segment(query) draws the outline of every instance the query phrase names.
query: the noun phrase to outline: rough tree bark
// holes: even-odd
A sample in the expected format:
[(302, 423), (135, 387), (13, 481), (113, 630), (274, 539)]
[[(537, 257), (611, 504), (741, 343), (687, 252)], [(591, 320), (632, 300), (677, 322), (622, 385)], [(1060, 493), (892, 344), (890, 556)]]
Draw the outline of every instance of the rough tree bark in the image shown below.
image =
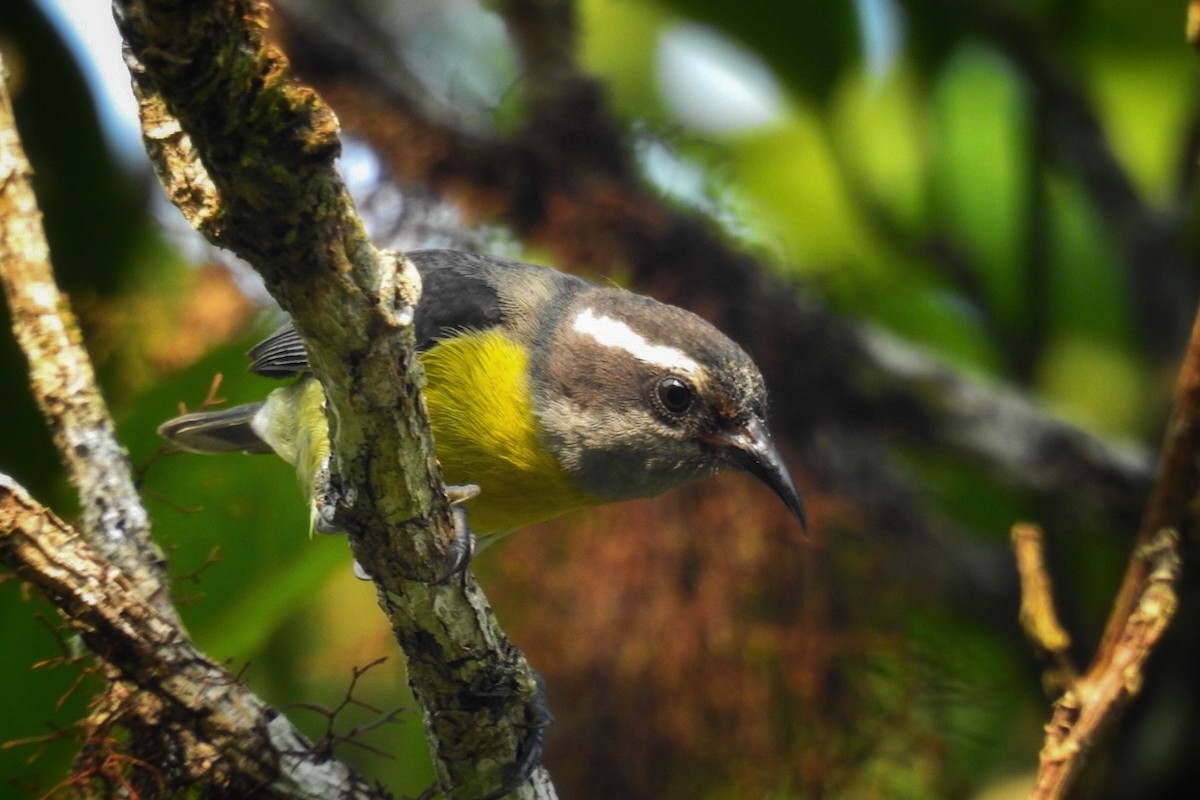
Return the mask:
[[(432, 587), (412, 578), (437, 574), (450, 533), (416, 393), (406, 311), (416, 299), (404, 259), (377, 252), (367, 241), (330, 162), (338, 149), (336, 123), (316, 95), (286, 78), (286, 62), (260, 39), (264, 8), (256, 2), (221, 2), (204, 11), (181, 11), (170, 3), (117, 0), (152, 156), (170, 196), (201, 231), (254, 264), (305, 335), (330, 396), (338, 459), (333, 469), (342, 487), (380, 486), (383, 494), (344, 490), (338, 520), (351, 533), (356, 556), (379, 581), (380, 599), (411, 659), (418, 697), (424, 703), (443, 787), (478, 793), (497, 783), (520, 749), (533, 682), (520, 657), (492, 625), (477, 587)], [(516, 228), (556, 247), (566, 261), (591, 259), (599, 247), (618, 251), (643, 282), (661, 285), (663, 273), (706, 269), (706, 279), (665, 287), (674, 300), (730, 314), (724, 324), (763, 356), (772, 352), (763, 336), (807, 343), (803, 371), (767, 362), (767, 372), (787, 377), (783, 396), (826, 398), (780, 408), (793, 437), (802, 438), (823, 420), (852, 419), (967, 455), (1019, 489), (1047, 499), (1092, 490), (1104, 516), (1131, 520), (1148, 485), (1148, 460), (1048, 418), (1024, 398), (977, 384), (875, 331), (845, 325), (770, 278), (750, 259), (643, 191), (595, 87), (571, 63), (572, 4), (514, 2), (499, 3), (525, 59), (530, 85), (530, 124), (510, 141), (484, 141), (444, 123), (422, 99), (364, 72), (369, 59), (344, 58), (341, 66), (376, 93), (347, 96), (347, 109), (380, 144), (391, 143), (396, 171), (430, 180), (488, 210), (502, 209)], [(76, 535), (9, 481), (0, 481), (0, 555), (60, 601), (95, 645), (117, 687), (156, 679), (150, 642), (163, 635), (168, 658), (204, 661), (179, 636), (140, 507), (125, 485), (103, 487), (88, 465), (121, 465), (123, 457), (101, 417), (70, 421), (69, 374), (48, 369), (41, 393), (89, 515)], [(1031, 637), (1054, 658), (1068, 691), (1057, 704), (1043, 757), (1042, 797), (1057, 796), (1073, 779), (1087, 744), (1136, 689), (1142, 663), (1171, 617), (1177, 560), (1176, 530), (1193, 527), (1186, 503), (1195, 494), (1194, 433), (1195, 364), (1188, 362), (1154, 504), (1146, 516), (1123, 591), (1097, 661), (1081, 678), (1065, 658), (1065, 635), (1055, 622), (1035, 528), (1015, 531), (1027, 600), (1024, 614)], [(1005, 24), (987, 34), (1061, 111), (1054, 124), (1063, 147), (1083, 138), (1101, 150), (1075, 166), (1095, 181), (1123, 181), (1080, 94), (1048, 65), (1023, 32)], [(72, 364), (66, 343), (34, 349), (57, 325), (76, 346), (79, 336), (47, 279), (22, 280), (32, 362)], [(222, 765), (282, 792), (368, 791), (353, 774), (331, 771), (311, 785), (301, 777), (312, 766), (299, 756), (296, 765), (270, 759)], [(1139, 267), (1159, 269), (1166, 235), (1122, 183), (1105, 218), (1137, 222), (1120, 230), (1127, 259)], [(307, 745), (203, 729), (189, 747), (263, 748), (303, 754)], [(268, 714), (224, 672), (202, 672), (195, 680), (257, 715)], [(157, 706), (190, 711), (179, 689), (163, 684)], [(20, 170), (0, 160), (0, 200), (6, 199)], [(590, 162), (542, 157), (535, 145), (561, 155), (566, 141)], [(403, 148), (420, 137), (438, 144), (415, 156)], [(101, 596), (120, 612), (109, 618), (91, 605)], [(695, 287), (736, 299), (723, 309)], [(544, 781), (525, 793), (553, 794)], [(112, 703), (125, 710), (137, 704), (118, 697)], [(348, 75), (324, 74), (331, 87)], [(105, 650), (122, 636), (126, 648)], [(484, 743), (469, 734), (491, 730)]]
[[(116, 2), (114, 7), (141, 110), (146, 143), (167, 192), (198, 230), (254, 265), (305, 337), (317, 376), (326, 386), (335, 456), (331, 465), (336, 525), (349, 533), (354, 556), (376, 580), (380, 602), (408, 658), (410, 682), (423, 711), (442, 793), (481, 797), (506, 785), (541, 733), (530, 728), (530, 704), (540, 690), (524, 658), (505, 637), (472, 577), (436, 587), (428, 582), (443, 573), (453, 528), (440, 484), (418, 387), (422, 378), (413, 355), (411, 322), (420, 282), (402, 253), (380, 253), (369, 242), (332, 162), (339, 151), (336, 120), (313, 91), (289, 78), (286, 59), (264, 41), (266, 5), (255, 2), (224, 2), (184, 8), (168, 2)], [(7, 479), (0, 494), (0, 526), (6, 533), (0, 555), (56, 602), (100, 660), (115, 689), (100, 707), (136, 733), (146, 733), (155, 713), (174, 723), (157, 727), (160, 774), (146, 776), (147, 786), (196, 780), (222, 792), (260, 791), (279, 796), (373, 796), (377, 790), (303, 740), (279, 713), (256, 700), (237, 680), (196, 652), (176, 619), (161, 581), (163, 560), (148, 539), (148, 526), (98, 394), (65, 301), (54, 291), (23, 159), (5, 102), (3, 168), (4, 244), (23, 259), (4, 257), (5, 289), (48, 416), (60, 434), (58, 440), (88, 509), (86, 542)], [(554, 797), (547, 774), (539, 768), (518, 792), (524, 797)], [(112, 462), (122, 476), (121, 503), (107, 503)], [(71, 418), (82, 385), (92, 418)], [(67, 342), (46, 346), (46, 331)], [(41, 274), (20, 270), (35, 261)]]

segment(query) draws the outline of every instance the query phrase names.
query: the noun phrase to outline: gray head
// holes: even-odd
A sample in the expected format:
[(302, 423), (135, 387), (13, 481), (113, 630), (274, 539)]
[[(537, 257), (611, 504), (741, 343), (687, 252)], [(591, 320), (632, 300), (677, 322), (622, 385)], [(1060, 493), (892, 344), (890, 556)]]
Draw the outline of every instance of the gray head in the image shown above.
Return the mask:
[(700, 317), (678, 308), (621, 290), (593, 288), (576, 294), (542, 325), (534, 346), (541, 351), (532, 371), (536, 408), (550, 449), (580, 488), (607, 501), (652, 495), (723, 469), (745, 469), (769, 485), (804, 526), (805, 520), (800, 498), (766, 427), (766, 390), (759, 370), (744, 351)]

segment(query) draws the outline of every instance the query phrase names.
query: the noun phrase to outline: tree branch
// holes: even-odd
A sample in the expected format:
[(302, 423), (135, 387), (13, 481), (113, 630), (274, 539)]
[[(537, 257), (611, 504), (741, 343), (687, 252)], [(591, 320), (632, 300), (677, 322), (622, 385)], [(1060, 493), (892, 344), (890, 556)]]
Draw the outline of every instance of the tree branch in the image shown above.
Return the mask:
[(1053, 598), (1051, 581), (1045, 563), (1042, 531), (1034, 525), (1018, 524), (1013, 527), (1012, 537), (1021, 583), (1021, 603), (1019, 619), (1026, 636), (1035, 647), (1052, 661), (1055, 674), (1048, 674), (1046, 682), (1060, 688), (1073, 687), (1077, 679), (1077, 671), (1071, 662), (1069, 654), (1070, 637), (1059, 621)]
[[(148, 147), (169, 195), (210, 240), (235, 252), (258, 270), (307, 343), (315, 374), (325, 387), (333, 450), (331, 486), (336, 487), (335, 526), (349, 533), (354, 557), (375, 578), (379, 599), (408, 658), (410, 682), (422, 707), (442, 791), (476, 797), (505, 784), (529, 734), (526, 708), (539, 691), (528, 665), (499, 629), (483, 595), (469, 576), (462, 586), (428, 584), (448, 564), (447, 545), (454, 535), (418, 390), (422, 375), (413, 350), (412, 313), (420, 288), (414, 268), (400, 253), (378, 253), (368, 240), (333, 162), (339, 148), (336, 119), (312, 90), (290, 78), (285, 57), (265, 41), (266, 9), (255, 0), (225, 0), (202, 6), (157, 0), (117, 0), (114, 5), (141, 108)], [(525, 796), (553, 796), (543, 772), (525, 786)]]
[(125, 572), (96, 552), (76, 531), (34, 500), (7, 475), (0, 474), (0, 560), (54, 601), (87, 646), (120, 674), (119, 702), (110, 695), (105, 711), (93, 716), (93, 725), (107, 727), (118, 722), (134, 733), (130, 746), (155, 773), (142, 777), (156, 785), (179, 789), (198, 781), (227, 796), (386, 798), (350, 769), (313, 746), (278, 712), (254, 696), (236, 677), (195, 649), (172, 613), (165, 613), (142, 597)]
[(1194, 539), (1198, 532), (1195, 500), (1200, 493), (1200, 464), (1195, 456), (1200, 450), (1200, 317), (1198, 313), (1180, 371), (1155, 487), (1135, 540), (1133, 552), (1097, 654), (1085, 674), (1056, 701), (1041, 758), (1041, 765), (1032, 798), (1043, 800), (1065, 796), (1082, 770), (1088, 748), (1101, 730), (1114, 722), (1123, 707), (1141, 688), (1142, 667), (1171, 620), (1179, 601), (1175, 589), (1181, 567), (1180, 535)]
[(1051, 719), (1045, 727), (1046, 737), (1040, 756), (1040, 765), (1030, 800), (1054, 800), (1067, 797), (1082, 771), (1099, 735), (1113, 724), (1129, 700), (1141, 690), (1144, 664), (1168, 626), (1178, 605), (1176, 589), (1181, 567), (1178, 531), (1164, 527), (1149, 541), (1138, 546), (1131, 559), (1131, 571), (1145, 568), (1146, 573), (1130, 608), (1118, 607), (1110, 618), (1110, 630), (1114, 631), (1112, 643), (1094, 662), (1086, 674), (1070, 686), (1055, 703)]
[(1134, 555), (1128, 567), (1097, 656), (1097, 665), (1104, 665), (1113, 661), (1126, 634), (1129, 621), (1151, 585), (1158, 579), (1153, 576), (1160, 568), (1160, 553), (1165, 530), (1193, 539), (1199, 534), (1195, 501), (1200, 492), (1200, 462), (1196, 459), (1200, 450), (1200, 313), (1198, 313), (1176, 383), (1171, 417), (1167, 426), (1154, 490), (1134, 542)]
[(114, 425), (98, 389), (92, 364), (83, 346), (77, 320), (55, 283), (31, 181), (32, 171), (21, 146), (6, 85), (3, 65), (0, 61), (0, 280), (11, 312), (14, 334), (30, 366), (30, 387), (53, 435), (54, 442), (81, 500), (84, 532), (95, 547), (123, 570), (137, 591), (164, 613), (174, 615), (167, 592), (164, 556), (150, 538), (149, 520), (136, 489), (125, 449), (116, 440)]
[(97, 657), (110, 684), (87, 720), (88, 744), (76, 765), (79, 777), (93, 760), (107, 758), (113, 747), (112, 728), (126, 729), (118, 749), (129, 758), (131, 783), (163, 791), (201, 782), (219, 792), (270, 797), (383, 797), (357, 774), (308, 742), (281, 713), (257, 699), (234, 676), (196, 650), (183, 629), (167, 589), (163, 557), (150, 538), (148, 519), (134, 487), (124, 450), (119, 445), (70, 307), (54, 282), (36, 202), (29, 184), (30, 168), (20, 146), (5, 83), (0, 80), (0, 274), (13, 315), (14, 333), (29, 359), (31, 383), (85, 507), (83, 537), (29, 497), (9, 476), (0, 474), (0, 559), (54, 602)]

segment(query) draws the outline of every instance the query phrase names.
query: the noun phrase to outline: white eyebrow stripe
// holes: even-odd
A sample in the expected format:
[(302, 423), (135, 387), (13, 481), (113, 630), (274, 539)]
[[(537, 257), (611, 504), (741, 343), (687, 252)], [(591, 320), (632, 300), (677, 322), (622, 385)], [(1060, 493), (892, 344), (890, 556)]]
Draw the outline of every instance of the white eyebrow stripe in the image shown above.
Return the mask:
[(699, 365), (677, 348), (651, 343), (624, 322), (605, 315), (597, 315), (592, 308), (588, 307), (578, 314), (573, 321), (573, 330), (589, 336), (603, 346), (619, 348), (644, 362), (686, 373), (695, 373), (699, 371)]

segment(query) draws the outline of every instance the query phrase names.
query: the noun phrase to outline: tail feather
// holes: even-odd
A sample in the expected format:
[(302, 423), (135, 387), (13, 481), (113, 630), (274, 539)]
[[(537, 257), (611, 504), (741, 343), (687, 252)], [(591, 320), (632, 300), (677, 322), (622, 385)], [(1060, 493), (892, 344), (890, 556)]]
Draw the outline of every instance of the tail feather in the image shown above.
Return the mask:
[(185, 414), (167, 421), (158, 428), (158, 433), (166, 439), (184, 450), (200, 453), (242, 452), (256, 454), (273, 452), (272, 448), (257, 435), (250, 424), (264, 403), (259, 402), (220, 410)]

